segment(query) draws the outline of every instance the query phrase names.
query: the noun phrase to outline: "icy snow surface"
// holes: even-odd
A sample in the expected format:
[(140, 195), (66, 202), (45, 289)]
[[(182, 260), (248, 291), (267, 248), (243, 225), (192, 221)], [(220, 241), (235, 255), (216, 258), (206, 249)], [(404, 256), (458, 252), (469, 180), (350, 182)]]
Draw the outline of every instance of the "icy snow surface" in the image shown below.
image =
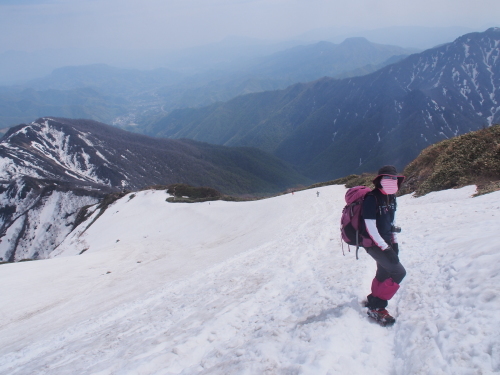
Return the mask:
[(399, 198), (398, 224), (404, 229), (399, 236), (402, 261), (409, 273), (388, 308), (397, 319), (395, 326), (386, 329), (368, 321), (361, 302), (369, 291), (376, 264), (362, 249), (358, 262), (352, 252), (342, 256), (338, 230), (345, 187), (331, 186), (254, 202), (217, 202), (193, 204), (166, 204), (164, 191), (144, 191), (117, 201), (83, 234), (81, 229), (65, 241), (53, 259), (31, 262), (1, 265), (0, 374), (387, 374), (490, 374), (500, 371), (500, 253), (498, 243), (500, 208), (500, 191), (471, 199), (475, 187), (437, 192), (417, 199), (409, 195)]

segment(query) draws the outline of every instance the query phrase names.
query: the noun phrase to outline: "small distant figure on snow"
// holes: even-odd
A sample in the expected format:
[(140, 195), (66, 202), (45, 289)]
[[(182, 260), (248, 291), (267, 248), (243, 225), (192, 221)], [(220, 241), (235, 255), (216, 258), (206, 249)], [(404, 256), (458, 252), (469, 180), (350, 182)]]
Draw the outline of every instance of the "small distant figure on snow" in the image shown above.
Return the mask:
[(320, 193), (318, 190), (316, 193), (317, 197), (319, 197)]

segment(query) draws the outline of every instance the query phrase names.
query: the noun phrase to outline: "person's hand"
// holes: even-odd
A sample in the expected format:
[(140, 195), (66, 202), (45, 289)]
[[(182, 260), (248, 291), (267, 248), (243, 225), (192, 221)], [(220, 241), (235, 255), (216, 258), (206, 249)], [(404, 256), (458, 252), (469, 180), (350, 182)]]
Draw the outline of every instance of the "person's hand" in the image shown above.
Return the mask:
[(399, 254), (399, 248), (398, 243), (395, 243), (391, 244), (391, 246), (394, 251), (398, 256)]
[(398, 255), (393, 249), (390, 245), (389, 247), (384, 250), (383, 250), (388, 259), (391, 263), (395, 264), (399, 263), (399, 260)]

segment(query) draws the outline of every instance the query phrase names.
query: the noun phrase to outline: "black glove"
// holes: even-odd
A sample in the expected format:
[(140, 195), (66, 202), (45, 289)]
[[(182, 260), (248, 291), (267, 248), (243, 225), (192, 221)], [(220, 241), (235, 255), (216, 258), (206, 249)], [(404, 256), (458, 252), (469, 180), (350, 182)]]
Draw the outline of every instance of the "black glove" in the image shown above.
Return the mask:
[(391, 263), (395, 264), (399, 263), (399, 259), (397, 254), (390, 245), (387, 249), (383, 250), (383, 251), (386, 255), (388, 259)]
[(399, 248), (398, 243), (392, 243), (391, 246), (394, 251), (398, 256), (399, 254)]

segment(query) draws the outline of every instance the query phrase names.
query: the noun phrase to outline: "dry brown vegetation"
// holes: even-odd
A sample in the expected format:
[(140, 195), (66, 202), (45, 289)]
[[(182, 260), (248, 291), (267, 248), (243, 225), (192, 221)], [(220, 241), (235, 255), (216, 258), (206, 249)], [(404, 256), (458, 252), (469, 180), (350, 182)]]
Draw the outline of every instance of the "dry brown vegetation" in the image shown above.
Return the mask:
[(479, 195), (494, 191), (500, 190), (500, 125), (495, 125), (481, 130), (468, 133), (433, 145), (423, 150), (419, 156), (405, 168), (404, 173), (407, 177), (402, 194), (415, 192), (418, 197), (430, 192), (461, 187), (473, 184), (477, 185)]

